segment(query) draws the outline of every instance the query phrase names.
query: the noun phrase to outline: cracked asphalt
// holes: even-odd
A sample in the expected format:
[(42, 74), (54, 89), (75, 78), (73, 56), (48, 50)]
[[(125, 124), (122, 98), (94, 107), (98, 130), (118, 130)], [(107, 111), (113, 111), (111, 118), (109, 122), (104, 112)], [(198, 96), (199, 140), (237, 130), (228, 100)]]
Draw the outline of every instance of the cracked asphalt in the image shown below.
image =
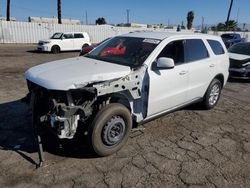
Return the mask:
[(59, 55), (38, 53), (33, 52), (34, 46), (14, 45), (0, 45), (0, 177), (0, 187), (104, 187), (190, 187), (194, 188), (203, 187), (233, 187), (250, 187), (250, 81), (244, 80), (231, 80), (224, 89), (217, 107), (209, 111), (203, 111), (197, 106), (192, 106), (170, 114), (142, 126), (140, 130), (133, 131), (129, 140), (123, 149), (112, 156), (101, 158), (94, 155), (92, 151), (79, 142), (74, 142), (59, 144), (52, 139), (48, 144), (45, 154), (45, 163), (42, 168), (36, 169), (36, 165), (38, 158), (31, 128), (31, 113), (29, 108), (19, 100), (27, 94), (26, 84), (23, 75), (24, 71), (37, 64), (58, 59), (77, 56), (78, 52), (63, 53)]

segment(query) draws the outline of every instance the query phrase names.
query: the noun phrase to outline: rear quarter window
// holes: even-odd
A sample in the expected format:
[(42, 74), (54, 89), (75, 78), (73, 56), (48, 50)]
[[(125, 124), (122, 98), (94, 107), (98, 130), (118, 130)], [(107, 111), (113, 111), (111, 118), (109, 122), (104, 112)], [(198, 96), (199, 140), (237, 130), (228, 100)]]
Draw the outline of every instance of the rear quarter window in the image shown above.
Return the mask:
[(201, 39), (190, 39), (186, 40), (185, 48), (186, 54), (186, 62), (189, 62), (201, 60), (209, 57), (209, 55), (207, 49), (205, 45)]
[(79, 33), (75, 33), (74, 36), (74, 38), (84, 38), (83, 34)]
[(220, 42), (215, 40), (207, 40), (215, 55), (220, 55), (225, 53), (225, 52)]

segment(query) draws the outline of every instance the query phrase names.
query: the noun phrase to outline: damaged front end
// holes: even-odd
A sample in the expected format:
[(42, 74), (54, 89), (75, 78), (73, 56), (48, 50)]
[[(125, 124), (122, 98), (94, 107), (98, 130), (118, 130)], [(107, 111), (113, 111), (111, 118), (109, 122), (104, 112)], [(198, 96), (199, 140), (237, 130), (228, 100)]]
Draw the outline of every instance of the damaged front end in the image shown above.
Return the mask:
[(36, 118), (38, 125), (47, 127), (61, 139), (67, 138), (69, 139), (73, 138), (77, 130), (79, 124), (85, 122), (91, 115), (93, 111), (93, 104), (96, 100), (96, 91), (93, 87), (88, 87), (81, 89), (65, 91), (48, 90), (29, 81), (28, 82), (28, 86), (30, 93), (30, 98), (34, 100), (33, 103), (31, 99), (32, 110), (36, 113), (32, 115), (37, 117)]
[(78, 88), (65, 91), (59, 90), (49, 90), (38, 85), (28, 80), (28, 86), (31, 96), (35, 101), (32, 102), (32, 106), (35, 118), (37, 120), (40, 127), (47, 127), (61, 139), (72, 139), (81, 125), (84, 126), (88, 121), (94, 115), (107, 103), (118, 102), (123, 104), (129, 108), (135, 122), (139, 122), (146, 116), (147, 110), (147, 104), (144, 103), (147, 101), (148, 88), (146, 72), (146, 66), (143, 66), (133, 71), (128, 75), (122, 78), (99, 82), (92, 82)]

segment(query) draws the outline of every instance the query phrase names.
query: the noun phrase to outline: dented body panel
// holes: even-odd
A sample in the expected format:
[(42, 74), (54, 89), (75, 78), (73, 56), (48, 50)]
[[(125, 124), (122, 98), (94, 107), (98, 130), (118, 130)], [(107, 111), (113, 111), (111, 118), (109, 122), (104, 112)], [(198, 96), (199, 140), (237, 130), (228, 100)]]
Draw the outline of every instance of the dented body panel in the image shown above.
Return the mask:
[(25, 74), (26, 79), (43, 87), (47, 89), (54, 90), (61, 90), (66, 91), (70, 89), (75, 89), (83, 87), (90, 83), (104, 81), (118, 78), (127, 75), (131, 72), (130, 67), (109, 63), (102, 61), (88, 58), (84, 57), (74, 57), (76, 58), (65, 59), (39, 65), (31, 68)]

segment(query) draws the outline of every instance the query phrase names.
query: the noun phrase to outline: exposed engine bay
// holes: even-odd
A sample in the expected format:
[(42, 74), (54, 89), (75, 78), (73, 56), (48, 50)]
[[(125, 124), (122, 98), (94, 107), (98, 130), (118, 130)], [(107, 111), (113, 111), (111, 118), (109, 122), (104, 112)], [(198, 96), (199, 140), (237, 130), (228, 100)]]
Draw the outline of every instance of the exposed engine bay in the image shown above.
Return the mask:
[(77, 131), (79, 125), (83, 125), (105, 105), (109, 103), (119, 102), (128, 107), (131, 111), (134, 122), (140, 122), (146, 117), (147, 107), (143, 101), (147, 101), (148, 91), (147, 83), (148, 83), (147, 77), (145, 73), (146, 71), (146, 66), (143, 66), (138, 69), (133, 71), (128, 75), (118, 79), (100, 82), (95, 82), (82, 85), (82, 87), (77, 89), (72, 89), (67, 91), (49, 90), (38, 85), (28, 80), (29, 96), (35, 101), (31, 102), (36, 113), (34, 114), (40, 125), (48, 126), (60, 139), (72, 139)]

